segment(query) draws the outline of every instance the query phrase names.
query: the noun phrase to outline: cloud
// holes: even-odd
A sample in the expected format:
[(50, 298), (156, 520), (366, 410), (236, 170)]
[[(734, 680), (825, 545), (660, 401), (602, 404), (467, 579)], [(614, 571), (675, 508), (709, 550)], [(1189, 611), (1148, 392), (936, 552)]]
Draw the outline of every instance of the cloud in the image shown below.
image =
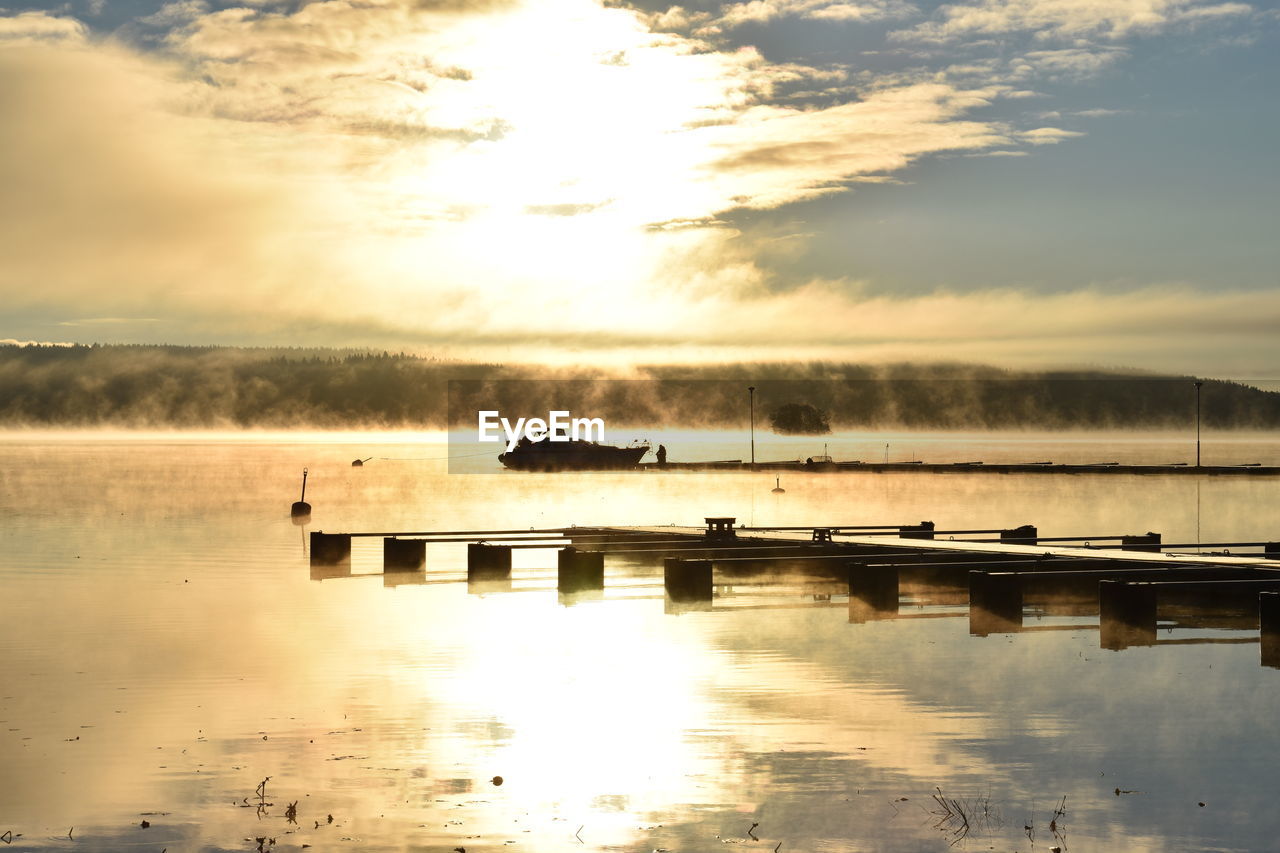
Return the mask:
[(1050, 79), (1067, 78), (1085, 78), (1097, 75), (1127, 55), (1123, 49), (1110, 47), (1096, 47), (1030, 51), (1009, 62), (1009, 69), (1012, 79), (1024, 79), (1028, 77), (1046, 77)]
[(833, 2), (829, 0), (748, 0), (744, 2), (728, 4), (721, 8), (719, 17), (704, 26), (703, 32), (714, 32), (721, 28), (731, 28), (753, 23), (758, 24), (784, 17), (792, 17), (828, 21), (858, 21), (862, 22), (903, 18), (913, 15), (917, 11), (914, 6), (901, 0), (875, 0), (863, 3)]
[(167, 29), (187, 24), (208, 13), (210, 6), (203, 0), (176, 0), (165, 4), (157, 11), (150, 15), (138, 18), (139, 22), (152, 27)]
[(270, 176), (240, 154), (237, 144), (211, 131), (207, 121), (171, 112), (190, 92), (180, 70), (113, 47), (77, 44), (73, 47), (43, 44), (0, 49), (0, 167), (0, 251), (0, 293), (9, 311), (44, 305), (114, 317), (157, 316), (151, 312), (177, 303), (188, 307), (224, 301), (219, 295), (230, 283), (249, 309), (265, 276), (285, 280), (279, 247), (299, 209), (270, 192)]
[(9, 48), (42, 44), (78, 44), (83, 42), (87, 34), (87, 28), (74, 18), (54, 16), (47, 13), (32, 11), (6, 17), (0, 15), (0, 47)]
[(1224, 3), (1208, 5), (1191, 0), (981, 0), (976, 3), (947, 4), (940, 7), (934, 19), (894, 35), (900, 40), (945, 43), (968, 36), (997, 35), (1029, 31), (1040, 38), (1066, 38), (1095, 36), (1112, 40), (1162, 29), (1172, 25), (1209, 19), (1248, 16), (1254, 9), (1245, 3)]
[[(765, 106), (747, 112), (733, 129), (718, 128), (714, 147), (727, 153), (712, 165), (725, 184), (728, 200), (745, 207), (775, 207), (827, 193), (853, 178), (900, 170), (923, 155), (951, 151), (971, 151), (1010, 144), (1012, 140), (998, 124), (961, 120), (966, 112), (989, 103), (996, 93), (982, 90), (963, 90), (939, 83), (922, 83), (870, 93), (863, 100), (820, 110), (799, 110)], [(745, 127), (751, 131), (731, 139), (735, 131)]]
[(1035, 145), (1057, 144), (1063, 140), (1086, 135), (1084, 133), (1051, 127), (1042, 127), (1024, 131), (1020, 131), (1016, 134), (1018, 138)]
[(18, 340), (10, 338), (0, 339), (0, 345), (16, 346), (20, 347), (37, 346), (50, 346), (71, 347), (77, 345), (72, 342), (56, 342), (46, 341)]
[[(60, 321), (137, 339), (451, 346), (502, 358), (514, 348), (680, 349), (681, 342), (723, 355), (758, 345), (782, 354), (799, 339), (830, 354), (851, 345), (882, 353), (922, 345), (914, 327), (949, 346), (976, 351), (981, 334), (1005, 341), (983, 312), (1014, 318), (1011, 295), (890, 302), (861, 298), (850, 283), (804, 285), (768, 277), (760, 260), (771, 252), (798, 251), (812, 225), (750, 245), (733, 222), (743, 210), (773, 210), (895, 176), (923, 158), (946, 154), (1012, 157), (1080, 133), (991, 118), (999, 101), (1034, 94), (1009, 82), (1023, 72), (1001, 62), (972, 63), (972, 83), (916, 71), (876, 76), (837, 63), (772, 62), (756, 49), (661, 29), (706, 27), (711, 17), (675, 8), (656, 16), (582, 0), (426, 4), (383, 0), (322, 0), (297, 7), (241, 7), (208, 11), (197, 1), (181, 0), (148, 17), (164, 47), (147, 53), (93, 37), (73, 19), (30, 13), (0, 18), (0, 187), (0, 294), (8, 316), (30, 319), (6, 334), (39, 339)], [(851, 19), (863, 14), (892, 17), (908, 7), (763, 0), (725, 7), (729, 14)], [(1092, 74), (1122, 54), (1118, 46), (1029, 51), (1018, 59), (1032, 76)], [(1080, 298), (1078, 312), (1112, 310), (1106, 297)], [(950, 336), (929, 311), (961, 312)], [(1038, 316), (1046, 310), (1032, 300), (1016, 308)], [(788, 100), (796, 91), (815, 94), (812, 104)], [(1028, 352), (1055, 338), (1029, 336)]]

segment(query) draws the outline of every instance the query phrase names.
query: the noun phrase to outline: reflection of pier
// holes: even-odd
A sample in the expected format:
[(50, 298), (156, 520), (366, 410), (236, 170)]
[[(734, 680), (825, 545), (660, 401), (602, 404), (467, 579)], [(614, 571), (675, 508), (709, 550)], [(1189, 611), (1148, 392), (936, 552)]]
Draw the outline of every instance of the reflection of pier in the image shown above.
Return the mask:
[[(507, 593), (549, 589), (552, 577), (560, 601), (567, 604), (605, 598), (607, 564), (627, 571), (609, 585), (610, 594), (663, 599), (668, 613), (756, 609), (803, 606), (846, 608), (850, 624), (888, 619), (954, 617), (967, 611), (971, 634), (978, 636), (1038, 630), (1099, 630), (1101, 647), (1114, 650), (1157, 644), (1157, 628), (1260, 632), (1262, 664), (1280, 667), (1280, 562), (1280, 544), (1272, 542), (1163, 543), (1159, 533), (1043, 538), (1033, 525), (1001, 529), (938, 530), (933, 523), (765, 528), (734, 527), (732, 518), (708, 518), (706, 528), (575, 528), (310, 534), (311, 575), (314, 580), (382, 575), (385, 586), (461, 582), (460, 560), (449, 560), (452, 571), (442, 573), (428, 565), (428, 548), (466, 544), (466, 580), (470, 593)], [(382, 572), (352, 574), (352, 542), (359, 539), (382, 539)], [(513, 584), (513, 554), (522, 551), (554, 552), (554, 569), (520, 570), (522, 582)], [(1161, 643), (1258, 642), (1257, 637), (1184, 637), (1161, 639)], [(1025, 616), (1074, 619), (1070, 624), (1024, 625)], [(1209, 548), (1238, 549), (1231, 552), (1186, 553)]]

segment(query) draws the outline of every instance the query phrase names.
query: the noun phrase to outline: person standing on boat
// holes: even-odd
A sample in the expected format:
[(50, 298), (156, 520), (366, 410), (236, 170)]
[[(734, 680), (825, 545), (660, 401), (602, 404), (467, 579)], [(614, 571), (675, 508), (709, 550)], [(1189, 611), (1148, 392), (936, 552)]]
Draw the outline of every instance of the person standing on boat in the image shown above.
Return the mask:
[(656, 453), (659, 467), (665, 467), (667, 458), (667, 452), (664, 445), (660, 444), (658, 447)]

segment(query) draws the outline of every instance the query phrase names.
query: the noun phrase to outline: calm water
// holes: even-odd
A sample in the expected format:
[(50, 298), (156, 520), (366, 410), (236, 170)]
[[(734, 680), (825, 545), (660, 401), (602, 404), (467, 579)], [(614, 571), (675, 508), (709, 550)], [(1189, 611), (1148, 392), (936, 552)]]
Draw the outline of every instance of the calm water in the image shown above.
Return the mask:
[[(677, 473), (551, 475), (446, 473), (445, 444), (391, 437), (100, 440), (0, 439), (0, 834), (11, 831), (12, 849), (192, 851), (273, 849), (499, 851), (779, 849), (783, 851), (1078, 850), (1272, 850), (1280, 843), (1276, 709), (1280, 704), (1280, 671), (1260, 667), (1256, 631), (1164, 629), (1155, 648), (1101, 651), (1096, 616), (1026, 618), (1035, 631), (975, 638), (956, 590), (908, 589), (898, 619), (852, 625), (840, 590), (791, 581), (726, 587), (710, 612), (665, 613), (659, 566), (608, 559), (603, 595), (558, 597), (551, 551), (518, 551), (511, 592), (468, 594), (462, 546), (430, 546), (426, 576), (383, 578), (377, 540), (356, 543), (351, 574), (310, 570), (303, 537), (308, 530), (410, 530), (608, 524), (696, 523), (706, 514), (762, 524), (935, 522), (939, 528), (1039, 525), (1042, 536), (1163, 532), (1166, 541), (1275, 540), (1276, 478), (864, 474), (786, 475), (778, 497), (772, 475)], [(888, 441), (891, 457), (936, 460), (1185, 461), (1184, 436), (844, 436), (830, 440), (836, 458), (869, 458)], [(1255, 437), (1206, 443), (1206, 461), (1280, 461), (1280, 444)], [(730, 437), (669, 435), (672, 458), (729, 458)], [(313, 519), (296, 527), (286, 515), (305, 465)], [(762, 460), (821, 452), (808, 441), (758, 446)], [(939, 790), (969, 811), (968, 835), (930, 799)]]

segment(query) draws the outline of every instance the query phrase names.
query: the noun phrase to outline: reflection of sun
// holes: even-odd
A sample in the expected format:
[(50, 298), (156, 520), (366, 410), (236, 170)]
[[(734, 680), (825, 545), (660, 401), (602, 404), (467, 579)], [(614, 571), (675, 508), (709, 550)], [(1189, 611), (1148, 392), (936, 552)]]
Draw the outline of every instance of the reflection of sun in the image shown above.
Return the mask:
[(505, 777), (504, 793), (522, 808), (545, 809), (550, 802), (565, 813), (583, 810), (599, 797), (626, 795), (630, 811), (636, 815), (674, 803), (697, 801), (689, 778), (711, 769), (689, 742), (689, 734), (712, 726), (713, 710), (702, 685), (712, 661), (675, 636), (657, 630), (661, 613), (651, 616), (643, 612), (652, 602), (542, 610), (526, 600), (496, 609), (490, 599), (474, 612), (482, 624), (469, 626), (469, 637), (445, 689), (475, 717), (494, 720), (510, 731), (509, 739), (491, 748), (482, 765)]

